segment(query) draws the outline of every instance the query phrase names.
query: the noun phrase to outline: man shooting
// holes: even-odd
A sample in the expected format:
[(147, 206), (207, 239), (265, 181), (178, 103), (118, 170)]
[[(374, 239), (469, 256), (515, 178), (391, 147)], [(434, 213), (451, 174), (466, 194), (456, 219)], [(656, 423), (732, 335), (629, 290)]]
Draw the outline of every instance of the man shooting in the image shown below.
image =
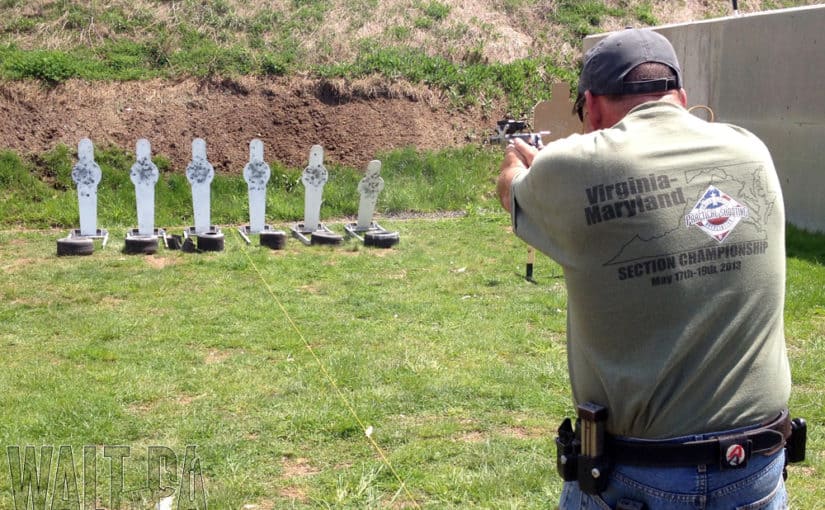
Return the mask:
[(785, 278), (784, 207), (779, 183), (769, 151), (757, 137), (740, 127), (705, 121), (689, 113), (679, 64), (671, 43), (653, 30), (626, 30), (609, 35), (586, 53), (575, 108), (584, 125), (584, 133), (557, 140), (539, 150), (515, 139), (506, 150), (496, 188), (517, 235), (558, 262), (564, 270), (568, 294), (568, 358), (573, 397), (580, 414), (575, 436), (568, 421), (559, 429), (559, 469), (565, 479), (560, 508), (735, 508), (760, 501), (760, 508), (784, 508), (787, 499), (783, 479), (786, 443), (792, 427), (786, 411), (791, 385), (783, 328)]

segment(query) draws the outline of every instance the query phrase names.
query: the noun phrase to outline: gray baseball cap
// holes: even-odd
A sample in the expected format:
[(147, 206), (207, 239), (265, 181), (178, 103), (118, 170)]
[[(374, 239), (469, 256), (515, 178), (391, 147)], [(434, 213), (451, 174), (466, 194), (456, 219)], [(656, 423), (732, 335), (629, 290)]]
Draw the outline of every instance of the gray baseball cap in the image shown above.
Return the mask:
[[(674, 48), (665, 37), (650, 29), (628, 29), (610, 34), (585, 53), (584, 63), (578, 86), (578, 93), (588, 90), (597, 95), (617, 95), (662, 92), (683, 87), (681, 71)], [(677, 78), (629, 82), (624, 81), (626, 74), (641, 63), (654, 62), (666, 65), (673, 69)]]

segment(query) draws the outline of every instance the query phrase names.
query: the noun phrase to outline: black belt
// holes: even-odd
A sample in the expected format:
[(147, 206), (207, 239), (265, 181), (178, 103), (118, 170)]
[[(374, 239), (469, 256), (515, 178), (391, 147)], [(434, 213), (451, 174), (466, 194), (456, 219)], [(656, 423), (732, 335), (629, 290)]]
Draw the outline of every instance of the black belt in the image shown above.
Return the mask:
[(760, 427), (739, 433), (721, 435), (710, 439), (680, 443), (661, 441), (627, 441), (608, 436), (606, 444), (608, 455), (613, 463), (620, 464), (667, 467), (707, 465), (719, 465), (725, 468), (740, 468), (745, 466), (749, 458), (754, 454), (770, 455), (781, 450), (791, 433), (791, 422), (787, 411), (783, 411), (778, 418)]

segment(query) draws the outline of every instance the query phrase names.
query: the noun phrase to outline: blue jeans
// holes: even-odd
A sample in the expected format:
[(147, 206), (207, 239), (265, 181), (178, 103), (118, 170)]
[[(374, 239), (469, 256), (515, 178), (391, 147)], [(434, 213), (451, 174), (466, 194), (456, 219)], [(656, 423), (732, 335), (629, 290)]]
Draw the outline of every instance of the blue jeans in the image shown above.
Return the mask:
[[(771, 510), (787, 508), (787, 495), (782, 474), (784, 466), (784, 449), (771, 456), (753, 455), (745, 468), (723, 470), (716, 465), (668, 468), (615, 465), (611, 474), (607, 489), (596, 497), (581, 492), (577, 482), (564, 482), (559, 510), (614, 510), (618, 501), (623, 498), (646, 504), (646, 510), (666, 509), (671, 510)], [(701, 439), (707, 436), (694, 436)]]

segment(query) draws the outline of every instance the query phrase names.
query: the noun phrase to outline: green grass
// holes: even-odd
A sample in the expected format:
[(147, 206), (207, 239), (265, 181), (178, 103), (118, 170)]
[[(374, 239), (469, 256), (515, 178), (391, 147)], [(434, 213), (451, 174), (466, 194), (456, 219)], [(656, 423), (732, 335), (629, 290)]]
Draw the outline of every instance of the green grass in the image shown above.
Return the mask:
[[(566, 410), (565, 364), (563, 360), (563, 292), (551, 263), (542, 268), (553, 293), (549, 295), (519, 278), (521, 249), (498, 214), (457, 221), (388, 223), (401, 232), (403, 250), (375, 251), (350, 244), (337, 250), (306, 248), (292, 240), (288, 251), (276, 253), (256, 247), (245, 248), (238, 236), (229, 236), (226, 253), (202, 256), (165, 253), (151, 260), (120, 255), (117, 240), (88, 259), (58, 259), (53, 256), (53, 233), (3, 234), (3, 306), (4, 386), (0, 439), (4, 445), (55, 445), (127, 444), (137, 451), (146, 445), (165, 445), (180, 452), (187, 443), (199, 445), (211, 504), (216, 508), (239, 508), (241, 503), (283, 501), (277, 494), (299, 493), (307, 506), (365, 507), (370, 501), (388, 503), (399, 485), (370, 447), (356, 418), (376, 428), (374, 437), (418, 501), (435, 507), (539, 501), (549, 489), (549, 436), (554, 420), (550, 412)], [(139, 488), (143, 471), (127, 472), (127, 488)], [(7, 478), (0, 482), (0, 506), (10, 507)], [(479, 328), (498, 338), (493, 342), (478, 342)], [(513, 485), (503, 490), (497, 486), (500, 476), (511, 477)], [(501, 312), (513, 316), (519, 327), (499, 321)], [(269, 285), (287, 313), (281, 311), (264, 285)], [(311, 474), (287, 474), (301, 465)], [(332, 380), (344, 398), (332, 391)]]
[[(381, 220), (383, 227), (399, 231), (402, 242), (392, 250), (371, 249), (350, 241), (339, 247), (306, 247), (292, 239), (282, 252), (244, 244), (229, 226), (225, 252), (199, 255), (166, 250), (149, 257), (122, 255), (122, 232), (133, 223), (128, 155), (112, 148), (97, 154), (107, 182), (101, 211), (112, 236), (107, 246), (88, 258), (55, 257), (55, 240), (76, 223), (69, 174), (73, 157), (65, 147), (29, 163), (10, 153), (1, 154), (0, 311), (0, 388), (0, 444), (10, 447), (54, 445), (51, 474), (73, 472), (82, 494), (83, 446), (96, 446), (98, 504), (141, 496), (148, 501), (147, 462), (150, 446), (168, 448), (178, 462), (164, 473), (165, 485), (179, 490), (188, 445), (196, 445), (197, 465), (211, 508), (239, 508), (248, 503), (265, 508), (373, 508), (417, 505), (424, 508), (544, 508), (559, 497), (560, 481), (554, 474), (552, 437), (561, 418), (572, 413), (565, 352), (566, 296), (561, 268), (541, 255), (536, 262), (537, 286), (523, 281), (526, 247), (509, 233), (509, 222), (491, 196), (493, 163), (501, 154), (468, 149), (444, 153), (394, 152), (383, 158), (387, 194), (379, 202), (379, 210), (464, 210), (466, 217), (440, 220)], [(823, 362), (825, 355), (825, 237), (789, 227), (786, 333), (793, 374), (792, 410), (809, 422), (808, 461), (790, 469), (789, 487), (794, 508), (816, 508), (823, 497)], [(186, 179), (166, 171), (157, 201), (172, 231), (190, 223), (181, 211), (190, 209)], [(229, 204), (218, 212), (224, 225), (244, 222), (244, 190), (240, 177), (224, 177), (214, 183)], [(295, 201), (297, 170), (274, 167), (272, 186), (273, 203)], [(329, 213), (346, 213), (355, 172), (332, 181)], [(112, 451), (104, 458), (104, 445), (129, 447), (123, 463), (124, 493), (111, 495)], [(7, 448), (0, 477), (0, 508), (14, 508)], [(51, 222), (41, 208), (52, 209), (58, 229), (27, 230)], [(442, 171), (455, 187), (434, 196)], [(277, 226), (290, 221), (292, 212), (271, 218)]]
[[(486, 205), (480, 198), (490, 198), (500, 154), (499, 148), (467, 147), (435, 152), (417, 152), (410, 148), (379, 155), (383, 165), (381, 174), (386, 184), (379, 205), (380, 211), (390, 214), (408, 211), (429, 212), (444, 210), (462, 210)], [(26, 160), (11, 152), (0, 152), (0, 226), (53, 227), (76, 227), (79, 220), (75, 187), (71, 177), (72, 168), (77, 161), (76, 154), (63, 145), (52, 151)], [(135, 156), (117, 147), (96, 148), (95, 159), (103, 173), (98, 189), (98, 224), (106, 228), (115, 225), (132, 226), (136, 221), (135, 191), (129, 175)], [(160, 178), (155, 188), (155, 221), (157, 226), (185, 224), (192, 221), (191, 187), (183, 173), (170, 171), (169, 161), (160, 154), (152, 157), (160, 172)], [(304, 187), (300, 182), (302, 169), (288, 167), (272, 161), (267, 202), (268, 216), (283, 221), (295, 221), (303, 218)], [(240, 175), (217, 173), (211, 185), (212, 201), (212, 222), (219, 224), (239, 224), (248, 221), (247, 185)], [(357, 215), (358, 200), (357, 185), (363, 175), (363, 170), (334, 164), (326, 165), (330, 177), (324, 188), (324, 201), (321, 212), (325, 218)]]
[[(604, 31), (604, 26), (653, 26), (659, 24), (650, 0), (560, 0), (549, 6), (534, 0), (511, 0), (479, 6), (500, 18), (507, 28), (531, 36), (525, 55), (516, 58), (488, 49), (505, 46), (510, 32), (486, 20), (489, 16), (473, 16), (437, 0), (389, 3), (365, 0), (356, 3), (331, 0), (300, 0), (276, 9), (264, 2), (242, 2), (235, 0), (186, 0), (175, 2), (40, 2), (36, 8), (26, 8), (26, 2), (11, 1), (0, 2), (0, 79), (33, 79), (52, 87), (74, 77), (89, 80), (124, 80), (251, 75), (276, 76), (335, 77), (350, 81), (366, 76), (379, 76), (391, 83), (403, 81), (441, 91), (459, 108), (502, 102), (511, 116), (524, 117), (538, 100), (547, 99), (552, 81), (576, 82), (580, 58), (561, 47), (578, 48), (584, 36)], [(704, 16), (728, 15), (731, 6), (718, 2), (705, 7)], [(777, 2), (765, 0), (750, 8), (776, 8)], [(808, 5), (812, 0), (781, 1), (782, 6)]]
[[(195, 445), (211, 508), (386, 508), (545, 508), (558, 498), (561, 483), (554, 474), (552, 436), (561, 417), (572, 414), (565, 354), (566, 293), (560, 267), (541, 255), (536, 262), (537, 286), (523, 281), (525, 246), (511, 235), (491, 189), (501, 152), (473, 147), (425, 154), (408, 149), (381, 155), (386, 186), (378, 207), (380, 213), (466, 211), (464, 219), (381, 221), (383, 226), (400, 231), (401, 243), (393, 250), (368, 249), (351, 241), (337, 248), (306, 247), (293, 240), (280, 252), (245, 245), (229, 226), (246, 222), (246, 185), (239, 176), (217, 175), (213, 184), (213, 222), (227, 226), (226, 252), (196, 255), (165, 251), (149, 257), (123, 255), (121, 232), (135, 225), (134, 190), (128, 177), (132, 154), (117, 147), (98, 148), (96, 156), (104, 174), (99, 191), (99, 225), (111, 231), (110, 245), (87, 258), (56, 258), (55, 240), (77, 225), (77, 201), (70, 175), (76, 156), (68, 147), (27, 159), (0, 151), (0, 407), (0, 443), (5, 447), (54, 445), (50, 475), (74, 471), (82, 494), (83, 446), (96, 447), (98, 504), (127, 508), (129, 498), (139, 497), (148, 508), (147, 461), (150, 446), (168, 447), (178, 462), (164, 473), (165, 484), (177, 489), (187, 467), (187, 445)], [(575, 79), (576, 63), (540, 46), (527, 58), (505, 63), (484, 61), (484, 49), (495, 41), (482, 37), (460, 45), (475, 30), (492, 33), (479, 19), (454, 24), (449, 2), (417, 1), (398, 24), (356, 39), (314, 32), (317, 23), (340, 15), (330, 0), (295, 0), (283, 11), (224, 0), (152, 2), (174, 11), (164, 18), (141, 2), (47, 2), (27, 11), (25, 1), (0, 1), (0, 79), (33, 79), (54, 87), (68, 79), (121, 80), (238, 75), (334, 77), (352, 80), (373, 75), (440, 88), (459, 107), (504, 97), (517, 117), (547, 93), (545, 82)], [(789, 488), (794, 508), (821, 508), (825, 498), (822, 367), (825, 354), (825, 236), (789, 229), (786, 333), (793, 374), (792, 412), (809, 420), (808, 461), (790, 468)], [(534, 0), (505, 0), (503, 13), (515, 19), (542, 18), (531, 25), (539, 42), (557, 31), (573, 46), (606, 21), (656, 24), (651, 2), (561, 1), (545, 13)], [(173, 231), (192, 223), (189, 184), (161, 155), (154, 158), (163, 173), (156, 189), (156, 223)], [(273, 162), (267, 205), (268, 218), (279, 228), (302, 217), (303, 195), (299, 171)], [(355, 214), (360, 169), (330, 166), (322, 218), (341, 218)], [(359, 0), (341, 29), (347, 37), (368, 26), (376, 0)], [(5, 448), (0, 470), (0, 508), (13, 508), (10, 451)], [(117, 444), (129, 448), (123, 463), (124, 494), (110, 483)]]
[(574, 82), (577, 64), (545, 46), (559, 34), (575, 46), (584, 35), (598, 31), (599, 23), (612, 19), (649, 25), (654, 22), (648, 2), (634, 1), (610, 8), (600, 0), (590, 0), (586, 3), (562, 2), (547, 15), (533, 2), (507, 2), (503, 7), (508, 17), (540, 28), (528, 57), (500, 62), (484, 57), (484, 48), (501, 43), (496, 28), (475, 17), (466, 20), (446, 2), (420, 1), (383, 11), (393, 22), (381, 19), (382, 30), (370, 26), (381, 4), (372, 0), (364, 0), (357, 7), (327, 0), (297, 1), (279, 10), (265, 4), (220, 0), (186, 0), (161, 7), (139, 2), (50, 2), (27, 10), (24, 2), (10, 1), (0, 5), (0, 79), (35, 79), (54, 87), (69, 79), (111, 80), (252, 75), (268, 76), (303, 75), (317, 78), (332, 77), (354, 80), (366, 75), (379, 75), (391, 81), (403, 80), (445, 92), (458, 108), (504, 99), (512, 115), (525, 115), (538, 100), (547, 98), (552, 79)]
[[(427, 508), (543, 508), (558, 497), (561, 482), (554, 476), (552, 436), (559, 420), (571, 412), (565, 354), (565, 290), (559, 267), (541, 255), (536, 262), (537, 286), (523, 281), (525, 246), (508, 233), (507, 217), (497, 212), (479, 212), (460, 219), (392, 221), (383, 226), (400, 231), (401, 243), (393, 250), (368, 249), (352, 242), (336, 248), (306, 247), (292, 240), (282, 252), (246, 245), (228, 230), (226, 252), (195, 255), (163, 251), (152, 257), (122, 256), (118, 237), (88, 258), (56, 258), (54, 241), (61, 231), (3, 232), (0, 236), (2, 349), (0, 441), (3, 445), (71, 445), (79, 478), (82, 446), (98, 444), (98, 494), (107, 502), (110, 467), (102, 456), (102, 445), (127, 445), (131, 453), (124, 463), (126, 493), (145, 487), (147, 446), (166, 446), (178, 456), (178, 477), (187, 445), (196, 445), (211, 508), (240, 508), (244, 503), (299, 508), (366, 508), (410, 504), (395, 472), (418, 505)], [(825, 279), (821, 258), (790, 256), (786, 323), (794, 380), (792, 408), (808, 420), (810, 428), (807, 463), (792, 467), (789, 485), (795, 508), (815, 508), (823, 496), (823, 374), (825, 319), (822, 295)], [(794, 231), (790, 252), (805, 244), (822, 255), (825, 238)], [(8, 475), (0, 476), (0, 508), (13, 508)], [(373, 426), (372, 438), (388, 462), (384, 463), (364, 432)]]

